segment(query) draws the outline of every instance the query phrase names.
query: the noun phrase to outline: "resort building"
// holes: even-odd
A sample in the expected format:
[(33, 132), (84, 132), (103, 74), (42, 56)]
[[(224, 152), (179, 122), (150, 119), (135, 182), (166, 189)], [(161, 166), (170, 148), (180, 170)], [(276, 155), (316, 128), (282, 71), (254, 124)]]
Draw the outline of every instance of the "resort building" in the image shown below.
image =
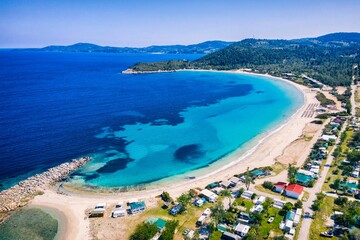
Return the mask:
[(141, 201), (142, 202), (133, 202), (129, 203), (130, 209), (131, 214), (134, 214), (143, 212), (146, 208), (145, 202)]
[(216, 202), (216, 201), (218, 197), (218, 195), (211, 191), (207, 189), (205, 189), (201, 191), (199, 195), (205, 197), (205, 199), (209, 201), (210, 202)]
[(297, 184), (289, 184), (285, 189), (285, 195), (289, 197), (297, 199), (300, 198), (303, 192), (303, 187)]
[(275, 192), (282, 193), (284, 190), (287, 184), (286, 182), (277, 182), (274, 186), (274, 190)]

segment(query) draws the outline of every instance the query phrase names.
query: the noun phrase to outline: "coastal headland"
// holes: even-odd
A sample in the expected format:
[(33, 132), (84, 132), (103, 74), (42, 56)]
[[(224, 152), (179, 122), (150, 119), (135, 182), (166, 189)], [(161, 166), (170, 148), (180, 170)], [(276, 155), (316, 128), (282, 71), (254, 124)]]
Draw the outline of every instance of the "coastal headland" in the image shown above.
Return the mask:
[[(171, 183), (160, 183), (155, 187), (141, 191), (134, 191), (117, 193), (113, 192), (102, 193), (94, 191), (85, 191), (81, 189), (77, 189), (65, 188), (65, 192), (61, 194), (49, 184), (40, 184), (43, 190), (43, 194), (35, 196), (31, 201), (30, 206), (44, 207), (51, 208), (62, 213), (66, 220), (64, 224), (66, 229), (65, 235), (67, 239), (88, 239), (90, 235), (90, 222), (85, 213), (99, 202), (106, 202), (109, 204), (114, 204), (121, 201), (125, 202), (133, 199), (144, 200), (149, 208), (156, 205), (157, 200), (154, 198), (164, 191), (168, 192), (174, 197), (178, 196), (192, 188), (203, 188), (209, 183), (222, 180), (244, 171), (248, 168), (253, 169), (251, 168), (274, 165), (278, 160), (287, 165), (287, 159), (282, 161), (277, 158), (282, 155), (290, 145), (292, 149), (298, 148), (305, 153), (296, 159), (298, 165), (305, 161), (306, 155), (306, 150), (310, 151), (311, 141), (306, 145), (294, 145), (293, 142), (302, 137), (308, 130), (315, 116), (304, 117), (304, 113), (310, 104), (319, 104), (315, 97), (316, 93), (309, 88), (280, 78), (273, 77), (265, 75), (272, 78), (276, 81), (285, 81), (290, 84), (292, 84), (300, 90), (304, 96), (304, 104), (298, 111), (279, 127), (271, 132), (265, 133), (257, 139), (257, 144), (245, 153), (243, 151), (237, 150), (225, 157), (229, 163), (223, 166), (218, 166), (216, 170), (209, 168), (201, 169), (203, 175), (194, 179), (183, 179), (179, 181)], [(29, 191), (35, 193), (38, 186), (34, 185)], [(234, 73), (245, 74), (253, 74), (240, 71), (230, 71)], [(316, 128), (315, 131), (319, 132), (321, 128)], [(57, 181), (63, 178), (58, 176)]]

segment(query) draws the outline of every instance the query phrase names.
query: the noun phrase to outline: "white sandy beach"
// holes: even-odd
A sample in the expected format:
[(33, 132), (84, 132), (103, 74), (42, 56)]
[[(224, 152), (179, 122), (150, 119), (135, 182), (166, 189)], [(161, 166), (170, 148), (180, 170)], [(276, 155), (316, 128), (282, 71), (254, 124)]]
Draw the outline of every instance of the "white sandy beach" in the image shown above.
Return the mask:
[[(166, 185), (161, 185), (157, 188), (141, 191), (112, 194), (76, 193), (71, 195), (59, 194), (53, 189), (46, 190), (45, 194), (35, 197), (31, 204), (35, 206), (42, 206), (55, 209), (63, 214), (66, 219), (64, 224), (65, 228), (63, 239), (89, 239), (89, 222), (85, 215), (86, 210), (92, 208), (99, 202), (106, 202), (110, 205), (120, 201), (126, 201), (130, 199), (143, 199), (150, 205), (155, 203), (154, 197), (165, 191), (169, 192), (171, 196), (176, 197), (192, 188), (198, 187), (202, 188), (211, 182), (223, 180), (237, 174), (245, 171), (249, 167), (250, 169), (258, 167), (273, 165), (277, 156), (282, 154), (286, 147), (303, 134), (304, 127), (315, 118), (311, 117), (302, 117), (303, 113), (310, 104), (317, 104), (318, 102), (315, 97), (315, 93), (308, 88), (280, 78), (274, 78), (293, 85), (303, 92), (305, 98), (304, 105), (285, 123), (279, 128), (273, 131), (266, 136), (262, 136), (256, 147), (250, 150), (244, 155), (243, 151), (238, 150), (226, 157), (229, 164), (218, 168), (210, 173), (208, 172), (202, 176), (191, 180), (183, 180), (179, 182)], [(251, 74), (238, 71), (233, 71), (234, 73)], [(200, 171), (210, 171), (205, 168)]]

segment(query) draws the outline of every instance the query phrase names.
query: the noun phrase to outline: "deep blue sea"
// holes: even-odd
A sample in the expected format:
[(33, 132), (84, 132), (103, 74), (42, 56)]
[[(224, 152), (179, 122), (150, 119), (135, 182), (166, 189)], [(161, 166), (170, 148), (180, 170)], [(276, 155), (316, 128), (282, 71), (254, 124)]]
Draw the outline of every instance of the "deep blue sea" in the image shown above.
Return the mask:
[(132, 75), (121, 74), (121, 71), (140, 61), (157, 61), (171, 59), (184, 59), (193, 60), (202, 55), (162, 55), (42, 52), (30, 52), (3, 50), (0, 53), (0, 189), (7, 188), (32, 175), (77, 157), (91, 155), (94, 159), (72, 175), (70, 181), (82, 184), (105, 187), (125, 186), (146, 183), (187, 172), (207, 166), (280, 122), (294, 113), (303, 102), (303, 98), (299, 91), (289, 84), (264, 77), (225, 73), (185, 71), (181, 72)]

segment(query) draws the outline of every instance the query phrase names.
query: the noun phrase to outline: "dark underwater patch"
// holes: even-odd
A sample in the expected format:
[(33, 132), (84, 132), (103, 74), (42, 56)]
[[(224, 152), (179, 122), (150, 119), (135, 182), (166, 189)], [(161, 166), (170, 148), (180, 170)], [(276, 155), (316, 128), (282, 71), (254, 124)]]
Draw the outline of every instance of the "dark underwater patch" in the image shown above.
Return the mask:
[(175, 159), (183, 161), (188, 161), (190, 160), (199, 158), (203, 156), (205, 152), (201, 149), (201, 144), (189, 144), (191, 145), (186, 145), (179, 148), (175, 151), (174, 155)]
[(99, 174), (92, 174), (90, 175), (86, 175), (85, 178), (86, 181), (89, 181), (96, 178), (100, 176)]
[(256, 91), (257, 94), (264, 93), (264, 91)]
[(115, 159), (108, 162), (102, 167), (100, 168), (95, 172), (100, 173), (112, 173), (122, 169), (125, 169), (128, 163), (134, 160), (130, 158), (117, 158), (119, 159)]

